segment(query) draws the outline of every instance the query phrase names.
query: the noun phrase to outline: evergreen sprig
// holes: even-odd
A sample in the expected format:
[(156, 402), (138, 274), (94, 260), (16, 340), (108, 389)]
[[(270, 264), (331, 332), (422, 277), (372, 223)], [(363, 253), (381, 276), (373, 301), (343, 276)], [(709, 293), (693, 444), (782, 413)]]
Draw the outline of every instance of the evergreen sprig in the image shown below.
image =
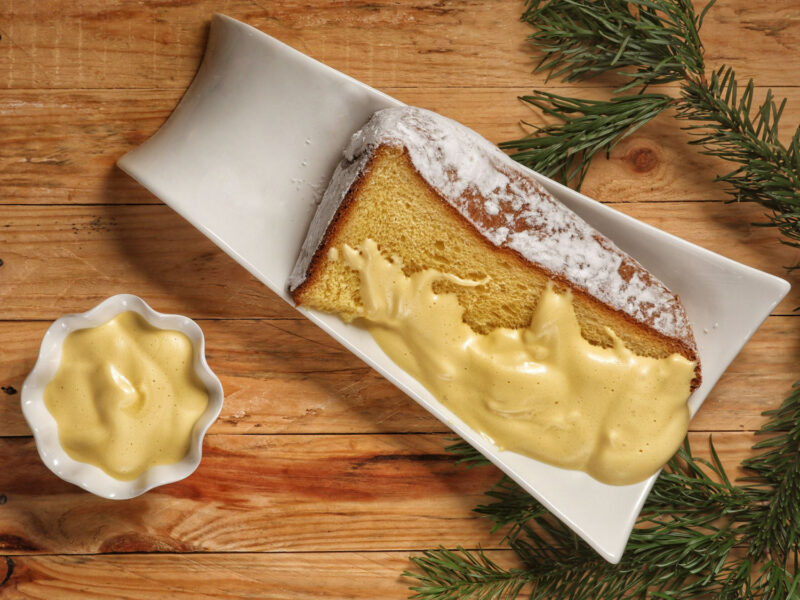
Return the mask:
[(682, 87), (682, 100), (677, 103), (677, 118), (692, 122), (685, 128), (698, 137), (692, 143), (702, 146), (704, 154), (718, 157), (737, 165), (735, 169), (715, 179), (728, 185), (728, 191), (736, 200), (760, 203), (772, 211), (771, 221), (787, 239), (783, 242), (800, 248), (800, 151), (800, 126), (796, 129), (787, 146), (783, 145), (778, 136), (779, 122), (787, 100), (777, 103), (771, 90), (767, 90), (765, 98), (754, 112), (754, 99), (755, 87), (752, 79), (742, 88), (738, 85), (734, 70), (723, 66), (713, 73), (709, 83), (689, 79)]
[[(410, 559), (420, 571), (404, 573), (419, 582), (411, 587), (417, 600), (516, 598), (522, 593), (535, 600), (592, 600), (626, 598), (688, 600), (704, 597), (732, 600), (785, 600), (800, 596), (798, 569), (798, 526), (800, 517), (800, 383), (779, 410), (767, 413), (771, 418), (759, 433), (767, 438), (753, 446), (763, 452), (743, 463), (753, 474), (742, 486), (730, 481), (710, 440), (711, 461), (693, 455), (688, 440), (659, 476), (632, 533), (622, 560), (617, 566), (608, 563), (506, 476), (486, 494), (495, 502), (477, 507), (476, 511), (494, 522), (494, 529), (505, 529), (504, 541), (514, 552), (522, 567), (503, 568), (480, 550), (439, 548)], [(480, 464), (480, 455), (464, 442), (450, 447), (462, 460), (470, 457)]]
[(414, 598), (435, 598), (439, 600), (458, 600), (467, 599), (482, 600), (507, 599), (517, 598), (521, 590), (530, 581), (530, 575), (523, 570), (514, 568), (509, 569), (499, 566), (480, 550), (468, 551), (460, 547), (455, 552), (442, 547), (436, 550), (425, 551), (422, 555), (411, 559), (422, 573), (405, 572), (404, 576), (418, 578), (419, 584), (409, 588), (416, 593)]
[(757, 585), (773, 592), (768, 598), (789, 598), (792, 593), (800, 595), (800, 570), (797, 565), (800, 558), (800, 382), (790, 394), (778, 409), (764, 413), (771, 418), (761, 431), (767, 437), (753, 447), (760, 452), (756, 456), (746, 459), (741, 465), (751, 474), (743, 480), (749, 484), (746, 490), (753, 505), (759, 509), (743, 519), (746, 539), (750, 540), (746, 562), (751, 567), (761, 562), (758, 573)]
[(533, 95), (520, 97), (521, 100), (539, 109), (546, 114), (554, 116), (563, 122), (540, 127), (528, 124), (536, 129), (536, 134), (520, 140), (501, 143), (500, 148), (517, 151), (510, 156), (525, 165), (536, 165), (537, 172), (567, 182), (577, 179), (578, 187), (582, 183), (592, 159), (596, 153), (603, 151), (607, 156), (617, 143), (637, 130), (674, 103), (674, 99), (664, 94), (642, 94), (616, 97), (606, 101), (571, 98), (537, 90)]
[[(787, 244), (800, 248), (800, 126), (785, 145), (778, 137), (779, 124), (786, 100), (778, 101), (770, 89), (761, 103), (755, 104), (755, 86), (752, 79), (742, 86), (731, 68), (723, 66), (706, 78), (703, 50), (699, 32), (704, 17), (715, 1), (711, 0), (699, 14), (690, 0), (528, 0), (523, 19), (537, 28), (529, 39), (543, 55), (537, 69), (568, 82), (581, 81), (602, 75), (621, 77), (627, 81), (613, 93), (628, 93), (602, 101), (565, 97), (538, 91), (520, 98), (559, 122), (534, 129), (530, 135), (500, 144), (514, 159), (546, 175), (580, 187), (593, 158), (599, 153), (608, 154), (617, 143), (671, 107), (679, 119), (690, 123), (684, 128), (697, 137), (692, 143), (702, 146), (703, 153), (734, 163), (735, 169), (717, 177), (734, 200), (760, 203), (770, 211), (764, 224), (779, 228)], [(644, 94), (649, 85), (679, 82), (681, 97), (669, 99), (664, 94)]]
[[(438, 548), (411, 559), (418, 570), (404, 574), (418, 581), (411, 588), (417, 600), (510, 599), (523, 595), (536, 600), (606, 600), (625, 598), (684, 600), (705, 597), (726, 600), (789, 600), (800, 596), (800, 381), (779, 408), (764, 414), (770, 418), (758, 433), (754, 456), (741, 464), (749, 476), (738, 482), (730, 481), (709, 438), (711, 461), (694, 456), (687, 441), (659, 476), (634, 529), (620, 565), (610, 565), (507, 476), (486, 493), (490, 501), (475, 510), (504, 532), (503, 543), (513, 550), (520, 566), (504, 568), (480, 550)], [(537, 68), (571, 83), (607, 74), (624, 80), (609, 100), (585, 100), (538, 91), (521, 99), (561, 122), (536, 129), (530, 136), (501, 144), (517, 160), (545, 174), (581, 185), (591, 160), (671, 107), (705, 153), (735, 163), (732, 171), (717, 177), (735, 200), (757, 202), (770, 211), (768, 224), (778, 227), (788, 244), (800, 247), (800, 126), (785, 146), (777, 135), (785, 101), (778, 102), (770, 90), (757, 107), (753, 80), (741, 87), (732, 68), (722, 66), (707, 79), (699, 30), (713, 0), (698, 14), (690, 0), (528, 0), (523, 19), (537, 28), (529, 38), (543, 56)], [(489, 463), (465, 442), (448, 447), (463, 465), (474, 467)], [(645, 92), (649, 85), (680, 82), (680, 97)]]
[(543, 55), (535, 70), (548, 72), (548, 78), (561, 78), (565, 81), (582, 81), (611, 72), (629, 81), (615, 91), (619, 92), (635, 87), (683, 80), (688, 72), (701, 76), (704, 68), (699, 30), (705, 14), (713, 4), (712, 0), (698, 16), (690, 0), (528, 0), (522, 19), (537, 28), (528, 38)]

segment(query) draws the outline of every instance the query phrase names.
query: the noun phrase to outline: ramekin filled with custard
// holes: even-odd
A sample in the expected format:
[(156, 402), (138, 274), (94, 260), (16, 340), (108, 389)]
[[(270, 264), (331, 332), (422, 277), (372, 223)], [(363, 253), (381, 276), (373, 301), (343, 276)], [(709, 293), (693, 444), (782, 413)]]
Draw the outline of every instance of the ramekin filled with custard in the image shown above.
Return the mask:
[(203, 437), (221, 411), (224, 396), (221, 383), (206, 363), (204, 337), (199, 325), (185, 316), (156, 312), (139, 297), (125, 294), (111, 297), (86, 313), (67, 315), (56, 320), (44, 335), (38, 360), (22, 387), (21, 400), (23, 413), (34, 434), (37, 449), (45, 465), (59, 477), (104, 498), (131, 499), (155, 487), (187, 477), (200, 465)]

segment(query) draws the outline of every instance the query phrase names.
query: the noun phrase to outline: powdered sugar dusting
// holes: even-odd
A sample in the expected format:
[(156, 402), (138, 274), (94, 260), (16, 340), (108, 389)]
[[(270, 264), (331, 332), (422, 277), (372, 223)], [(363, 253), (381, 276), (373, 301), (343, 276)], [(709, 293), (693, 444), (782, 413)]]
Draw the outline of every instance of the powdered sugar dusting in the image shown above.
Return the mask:
[(436, 113), (412, 107), (379, 110), (361, 131), (354, 135), (344, 154), (346, 162), (357, 161), (382, 144), (405, 147), (417, 172), (493, 244), (515, 250), (526, 259), (558, 275), (616, 309), (670, 337), (678, 338), (694, 348), (694, 342), (685, 313), (677, 297), (636, 262), (553, 197), (534, 179), (528, 170), (515, 162), (477, 133)]
[(490, 199), (485, 201), (483, 206), (487, 214), (493, 216), (499, 214), (500, 210), (499, 204), (495, 200)]

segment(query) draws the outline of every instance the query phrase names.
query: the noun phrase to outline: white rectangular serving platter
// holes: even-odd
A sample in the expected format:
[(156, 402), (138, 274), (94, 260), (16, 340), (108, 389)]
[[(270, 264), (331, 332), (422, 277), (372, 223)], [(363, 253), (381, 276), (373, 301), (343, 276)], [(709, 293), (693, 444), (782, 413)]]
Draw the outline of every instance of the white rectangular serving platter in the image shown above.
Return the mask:
[[(204, 60), (191, 86), (169, 119), (152, 138), (120, 159), (119, 166), (174, 209), (283, 299), (290, 302), (285, 285), (318, 202), (350, 136), (377, 110), (402, 103), (312, 59), (249, 26), (222, 15), (214, 15)], [(550, 192), (639, 261), (681, 297), (696, 335), (703, 368), (703, 384), (689, 400), (693, 415), (737, 353), (790, 288), (786, 281), (730, 260), (633, 219), (546, 178), (538, 176)], [(306, 316), (464, 438), (563, 521), (610, 562), (619, 562), (631, 531), (656, 476), (638, 484), (620, 487), (601, 484), (584, 473), (556, 468), (511, 452), (501, 451), (462, 422), (384, 354), (366, 332), (330, 316), (300, 308)]]

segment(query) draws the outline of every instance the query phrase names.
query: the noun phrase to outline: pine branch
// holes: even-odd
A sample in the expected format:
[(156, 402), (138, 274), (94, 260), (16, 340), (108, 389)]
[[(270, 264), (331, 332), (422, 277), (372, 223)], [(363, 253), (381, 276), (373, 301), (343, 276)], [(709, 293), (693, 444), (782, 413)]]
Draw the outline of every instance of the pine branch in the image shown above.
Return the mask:
[(800, 383), (798, 383), (791, 394), (778, 409), (764, 413), (771, 418), (759, 433), (766, 438), (755, 444), (754, 449), (761, 450), (759, 454), (742, 462), (742, 466), (753, 474), (744, 480), (749, 483), (747, 490), (754, 504), (763, 508), (748, 524), (748, 536), (751, 540), (749, 553), (755, 560), (768, 558), (782, 568), (788, 567), (795, 573), (800, 574), (798, 567), (798, 556), (800, 552)]
[(690, 0), (607, 0), (591, 1), (569, 0), (528, 0), (528, 6), (521, 19), (536, 27), (536, 32), (529, 36), (529, 41), (544, 55), (535, 70), (549, 72), (548, 78), (560, 78), (564, 81), (582, 81), (611, 71), (630, 80), (616, 92), (640, 86), (684, 80), (687, 73), (702, 75), (704, 66), (699, 31), (704, 16), (713, 3), (709, 2), (699, 16)]
[(599, 152), (604, 151), (607, 156), (617, 143), (637, 130), (673, 104), (674, 98), (661, 94), (643, 94), (619, 97), (606, 101), (586, 100), (561, 96), (537, 90), (532, 96), (522, 96), (521, 100), (562, 121), (563, 122), (536, 129), (535, 133), (522, 139), (501, 143), (500, 148), (517, 151), (511, 157), (548, 177), (555, 177), (567, 183), (577, 178), (578, 189), (582, 183), (592, 159)]
[(487, 557), (481, 550), (468, 551), (460, 547), (455, 552), (444, 548), (426, 551), (419, 557), (412, 557), (411, 560), (423, 573), (404, 572), (404, 576), (416, 578), (420, 583), (409, 588), (416, 593), (411, 598), (418, 599), (457, 600), (467, 599), (480, 600), (492, 600), (515, 599), (530, 579), (530, 575), (521, 569), (504, 569)]
[(520, 99), (562, 122), (536, 129), (530, 136), (500, 144), (501, 148), (515, 151), (511, 158), (547, 176), (569, 183), (574, 181), (579, 190), (593, 157), (602, 150), (608, 155), (615, 145), (647, 123), (675, 102), (664, 94), (643, 94), (648, 85), (686, 80), (687, 76), (701, 78), (704, 72), (703, 49), (699, 32), (705, 12), (714, 4), (712, 0), (698, 16), (690, 0), (529, 0), (522, 19), (537, 28), (528, 39), (544, 54), (536, 70), (549, 72), (548, 78), (559, 77), (566, 81), (582, 81), (611, 71), (630, 80), (614, 93), (640, 87), (640, 94), (596, 101), (565, 97), (539, 91)]
[(525, 524), (531, 520), (549, 514), (543, 506), (508, 477), (503, 477), (498, 483), (485, 493), (488, 497), (494, 499), (493, 503), (476, 507), (475, 512), (489, 518), (495, 522), (492, 528), (492, 533), (507, 527), (504, 540), (516, 540)]
[[(690, 0), (529, 0), (523, 19), (538, 28), (529, 38), (544, 55), (538, 68), (566, 81), (578, 81), (612, 71), (631, 80), (614, 93), (639, 87), (639, 94), (602, 101), (565, 97), (538, 91), (521, 99), (561, 122), (536, 129), (529, 136), (499, 144), (503, 148), (514, 151), (512, 158), (541, 173), (580, 187), (593, 158), (601, 151), (610, 152), (617, 143), (673, 105), (677, 108), (677, 118), (690, 122), (686, 129), (698, 137), (692, 143), (702, 146), (704, 153), (736, 164), (735, 169), (718, 177), (734, 200), (760, 203), (770, 211), (766, 225), (777, 227), (788, 245), (800, 248), (800, 126), (786, 145), (778, 137), (780, 120), (786, 101), (777, 102), (770, 89), (759, 107), (753, 105), (755, 85), (752, 79), (741, 89), (731, 68), (721, 67), (706, 81), (699, 29), (711, 3), (697, 16)], [(681, 100), (675, 101), (662, 94), (643, 94), (649, 84), (681, 81)]]
[(678, 118), (692, 122), (686, 129), (698, 137), (692, 143), (702, 146), (704, 154), (718, 157), (738, 165), (735, 169), (724, 175), (718, 176), (715, 180), (728, 184), (728, 192), (738, 201), (757, 202), (771, 210), (770, 220), (788, 239), (785, 243), (800, 248), (800, 126), (796, 130), (787, 147), (778, 139), (778, 128), (786, 100), (778, 104), (769, 89), (762, 104), (753, 113), (754, 83), (751, 78), (741, 93), (733, 69), (722, 67), (712, 74), (709, 84), (690, 79), (682, 86), (682, 100), (678, 106)]
[[(710, 593), (733, 600), (749, 598), (751, 557), (733, 557), (734, 548), (748, 538), (749, 529), (741, 523), (763, 524), (764, 511), (760, 505), (754, 506), (748, 489), (737, 486), (730, 481), (712, 445), (712, 461), (692, 456), (688, 441), (667, 466), (657, 481), (633, 532), (620, 565), (611, 565), (601, 558), (567, 527), (546, 512), (540, 504), (506, 477), (486, 494), (496, 502), (476, 508), (477, 512), (493, 520), (496, 528), (508, 526), (511, 532), (504, 539), (524, 564), (524, 569), (502, 569), (487, 559), (483, 553), (473, 553), (460, 547), (457, 554), (443, 548), (430, 551), (412, 560), (424, 573), (405, 573), (419, 580), (421, 584), (412, 588), (420, 599), (447, 598), (512, 598), (516, 595), (501, 595), (500, 590), (518, 593), (524, 588), (530, 589), (530, 598), (588, 600), (620, 598), (661, 598), (671, 600), (688, 600)], [(754, 587), (788, 589), (793, 585), (789, 569), (770, 568)], [(460, 447), (459, 454), (463, 458), (468, 452)]]

